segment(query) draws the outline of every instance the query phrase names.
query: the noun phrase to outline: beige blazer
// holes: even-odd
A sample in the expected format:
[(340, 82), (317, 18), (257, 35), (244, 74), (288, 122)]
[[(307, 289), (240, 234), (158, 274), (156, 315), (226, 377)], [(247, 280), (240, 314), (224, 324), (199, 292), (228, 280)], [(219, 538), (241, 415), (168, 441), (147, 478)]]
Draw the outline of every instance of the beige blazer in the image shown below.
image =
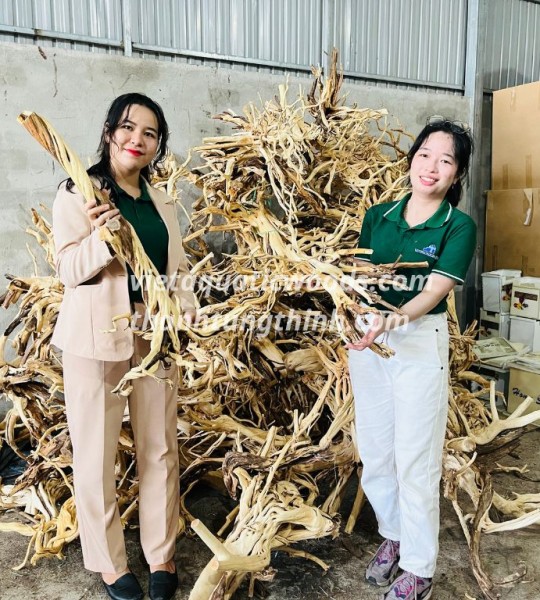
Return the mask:
[[(118, 322), (117, 332), (111, 333), (105, 331), (112, 329), (113, 317), (131, 313), (126, 263), (111, 253), (106, 243), (100, 239), (99, 229), (92, 230), (88, 216), (83, 208), (85, 200), (76, 187), (70, 193), (65, 187), (65, 183), (60, 186), (53, 205), (53, 224), (52, 228), (56, 253), (56, 267), (59, 279), (65, 286), (64, 293), (51, 343), (62, 350), (81, 357), (107, 361), (118, 361), (130, 359), (134, 350), (133, 333), (126, 318)], [(167, 282), (172, 281), (171, 297), (177, 297), (183, 310), (194, 309), (196, 305), (188, 263), (184, 250), (175, 205), (172, 199), (164, 193), (146, 184), (151, 198), (167, 228), (169, 237), (167, 272)]]

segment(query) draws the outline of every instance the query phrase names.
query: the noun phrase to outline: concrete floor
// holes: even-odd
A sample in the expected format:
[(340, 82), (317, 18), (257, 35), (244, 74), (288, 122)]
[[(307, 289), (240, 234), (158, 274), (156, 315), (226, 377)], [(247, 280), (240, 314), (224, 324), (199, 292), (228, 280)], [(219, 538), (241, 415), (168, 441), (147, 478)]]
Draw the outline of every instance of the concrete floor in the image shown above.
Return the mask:
[[(380, 542), (371, 508), (367, 504), (352, 535), (343, 534), (335, 540), (310, 541), (301, 547), (329, 563), (331, 569), (325, 574), (315, 563), (274, 553), (271, 564), (278, 570), (274, 581), (256, 584), (256, 597), (268, 600), (375, 600), (380, 592), (363, 582), (364, 567)], [(10, 568), (21, 562), (26, 550), (26, 539), (16, 534), (0, 534), (0, 600), (89, 600), (106, 598), (99, 576), (83, 570), (80, 545), (77, 541), (67, 547), (65, 560), (41, 560), (38, 565), (16, 573)], [(502, 600), (540, 600), (540, 573), (539, 530), (528, 529), (510, 533), (494, 534), (483, 537), (482, 554), (488, 572), (498, 580), (516, 571), (521, 561), (527, 564), (527, 574), (520, 584), (498, 588)], [(480, 599), (481, 595), (469, 565), (468, 550), (456, 516), (449, 502), (442, 499), (440, 553), (433, 600)], [(181, 583), (176, 599), (187, 599), (193, 584), (201, 570), (211, 557), (210, 551), (195, 537), (182, 537), (177, 545), (177, 562)], [(227, 512), (227, 506), (214, 492), (201, 492), (194, 496), (189, 508), (213, 530), (218, 528)], [(508, 457), (504, 464), (513, 465), (529, 464), (531, 479), (540, 479), (540, 430), (536, 429), (524, 436), (520, 447), (513, 457)], [(143, 585), (147, 586), (147, 576), (138, 544), (137, 530), (127, 531), (126, 537), (131, 566)], [(495, 488), (499, 491), (515, 489), (524, 492), (540, 492), (540, 486), (538, 482), (517, 480), (505, 473), (495, 477)], [(246, 584), (237, 593), (235, 598), (244, 599), (248, 597)], [(349, 507), (354, 490), (350, 489), (345, 508)]]

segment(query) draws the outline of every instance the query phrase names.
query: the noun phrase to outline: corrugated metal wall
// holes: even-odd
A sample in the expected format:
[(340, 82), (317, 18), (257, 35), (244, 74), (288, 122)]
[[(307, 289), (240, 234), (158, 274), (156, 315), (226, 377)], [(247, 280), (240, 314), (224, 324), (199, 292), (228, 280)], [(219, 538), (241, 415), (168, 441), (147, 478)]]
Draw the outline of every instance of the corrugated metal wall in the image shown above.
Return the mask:
[(372, 0), (368, 1), (342, 0), (334, 3), (335, 8), (332, 40), (336, 47), (340, 48), (345, 70), (357, 76), (361, 74), (374, 80), (387, 79), (449, 89), (462, 89), (464, 84), (466, 33), (467, 0)]
[(121, 0), (0, 0), (0, 40), (26, 44), (33, 43), (43, 46), (53, 46), (69, 49), (98, 52), (122, 53), (122, 19)]
[[(234, 68), (250, 69), (289, 70), (299, 74), (309, 72), (310, 66), (324, 61), (324, 52), (335, 46), (340, 49), (342, 61), (348, 77), (367, 80), (376, 85), (408, 86), (460, 93), (464, 88), (468, 0), (0, 0), (0, 40), (99, 52), (124, 53), (145, 58), (207, 63)], [(488, 7), (485, 51), (486, 69), (485, 85), (487, 89), (497, 89), (540, 79), (540, 2), (536, 0), (486, 0)]]
[(132, 40), (134, 55), (144, 56), (149, 52), (158, 54), (163, 57), (172, 50), (178, 50), (173, 59), (193, 62), (199, 60), (225, 62), (246, 66), (271, 68), (280, 67), (295, 71), (309, 71), (309, 66), (320, 62), (321, 50), (321, 24), (322, 0), (186, 0), (182, 2), (175, 0), (132, 0)]
[(500, 89), (540, 80), (540, 2), (527, 0), (489, 0), (489, 6), (485, 52), (485, 88), (492, 90)]
[[(321, 0), (275, 0), (268, 2), (245, 0), (187, 0), (181, 3), (182, 11), (177, 0), (162, 0), (159, 4), (152, 0), (135, 0), (136, 9), (132, 14), (132, 36), (134, 44), (152, 45), (218, 55), (268, 61), (276, 64), (307, 65), (320, 60), (321, 34)], [(302, 36), (298, 36), (299, 31), (303, 31)]]

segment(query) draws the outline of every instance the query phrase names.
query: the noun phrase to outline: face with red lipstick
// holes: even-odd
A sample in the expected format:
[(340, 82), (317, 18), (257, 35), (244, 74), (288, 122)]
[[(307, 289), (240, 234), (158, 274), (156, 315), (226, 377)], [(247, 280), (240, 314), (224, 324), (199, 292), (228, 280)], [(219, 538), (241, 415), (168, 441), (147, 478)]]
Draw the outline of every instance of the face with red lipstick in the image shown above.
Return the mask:
[(117, 127), (112, 134), (105, 139), (109, 143), (110, 155), (110, 161), (113, 172), (126, 176), (138, 173), (145, 167), (149, 165), (155, 157), (158, 146), (159, 139), (157, 118), (153, 111), (143, 105), (131, 104), (124, 112)]
[(410, 177), (413, 193), (426, 197), (427, 196), (438, 200), (442, 200), (451, 186), (458, 180), (458, 166), (455, 156), (453, 135), (441, 131), (437, 131), (430, 134), (425, 140), (412, 159), (410, 169)]

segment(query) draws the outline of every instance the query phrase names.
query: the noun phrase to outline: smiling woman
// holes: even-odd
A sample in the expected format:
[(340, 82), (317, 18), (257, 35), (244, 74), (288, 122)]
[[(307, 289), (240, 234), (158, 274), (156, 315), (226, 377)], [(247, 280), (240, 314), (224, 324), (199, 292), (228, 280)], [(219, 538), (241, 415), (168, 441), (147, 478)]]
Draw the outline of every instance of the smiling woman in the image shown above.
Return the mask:
[(135, 196), (139, 196), (139, 177), (141, 170), (149, 164), (155, 157), (159, 141), (157, 117), (153, 111), (143, 105), (132, 105), (125, 110), (120, 124), (111, 135), (107, 134), (110, 144), (110, 154), (111, 166), (115, 175), (116, 183), (127, 191), (135, 192)]
[[(403, 312), (371, 319), (368, 329), (359, 344), (349, 345), (349, 370), (354, 393), (358, 447), (363, 466), (362, 486), (376, 513), (380, 533), (384, 541), (366, 569), (366, 581), (379, 586), (392, 585), (384, 595), (385, 600), (427, 600), (433, 593), (432, 582), (438, 550), (439, 510), (439, 487), (448, 404), (448, 327), (446, 319), (446, 298), (456, 283), (462, 283), (475, 250), (476, 230), (474, 222), (456, 207), (461, 195), (461, 182), (467, 173), (473, 143), (467, 130), (444, 118), (431, 119), (416, 139), (408, 154), (411, 193), (394, 203), (374, 205), (365, 215), (358, 245), (373, 251), (368, 260), (376, 264), (425, 261), (423, 265), (397, 273), (406, 277), (407, 288), (380, 288), (380, 296)], [(366, 349), (381, 335), (387, 335), (387, 344), (396, 351), (393, 357), (385, 359)], [(404, 573), (397, 577), (399, 567)]]
[[(144, 593), (136, 578), (129, 570), (115, 491), (115, 465), (117, 445), (126, 403), (125, 397), (112, 392), (123, 376), (149, 352), (150, 342), (135, 334), (130, 327), (110, 331), (113, 318), (119, 315), (145, 315), (141, 288), (130, 269), (101, 238), (101, 228), (110, 226), (121, 216), (131, 223), (146, 253), (162, 277), (181, 282), (169, 291), (179, 302), (188, 321), (194, 318), (195, 302), (174, 203), (167, 195), (150, 187), (148, 180), (166, 154), (168, 127), (160, 106), (145, 95), (132, 93), (117, 97), (109, 108), (98, 151), (99, 161), (88, 170), (97, 186), (109, 193), (110, 203), (97, 206), (95, 200), (86, 202), (71, 180), (61, 183), (53, 208), (53, 229), (58, 277), (66, 287), (52, 341), (62, 351), (66, 411), (72, 444), (75, 499), (84, 563), (87, 569), (101, 572), (107, 594), (115, 600), (133, 600), (142, 598)], [(128, 401), (130, 418), (136, 446), (139, 483), (139, 515), (141, 542), (150, 570), (149, 598), (166, 600), (174, 596), (178, 583), (174, 558), (179, 515), (178, 452), (176, 433), (178, 371), (170, 365), (161, 365), (155, 375), (172, 383), (168, 385), (148, 377), (135, 379)]]

